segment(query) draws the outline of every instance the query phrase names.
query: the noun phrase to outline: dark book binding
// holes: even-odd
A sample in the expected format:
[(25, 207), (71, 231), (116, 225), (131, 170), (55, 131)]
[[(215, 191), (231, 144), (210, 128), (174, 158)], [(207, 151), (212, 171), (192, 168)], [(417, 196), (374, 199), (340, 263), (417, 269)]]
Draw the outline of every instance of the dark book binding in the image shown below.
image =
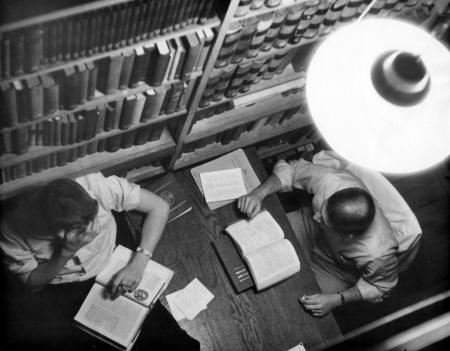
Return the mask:
[(234, 244), (229, 236), (225, 235), (213, 241), (212, 244), (225, 271), (236, 293), (240, 293), (253, 287), (255, 284), (247, 267)]
[(148, 83), (152, 86), (160, 86), (162, 83), (168, 67), (170, 59), (170, 54), (168, 46), (165, 41), (157, 41), (155, 47), (156, 48), (152, 51), (150, 60), (152, 69), (149, 69), (147, 79)]

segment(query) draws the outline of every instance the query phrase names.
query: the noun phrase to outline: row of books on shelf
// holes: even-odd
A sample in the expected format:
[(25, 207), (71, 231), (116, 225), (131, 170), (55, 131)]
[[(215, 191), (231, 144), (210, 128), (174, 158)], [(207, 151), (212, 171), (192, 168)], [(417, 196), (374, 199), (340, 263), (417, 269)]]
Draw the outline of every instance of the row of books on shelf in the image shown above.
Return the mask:
[(307, 108), (303, 105), (299, 106), (282, 111), (265, 116), (257, 120), (251, 121), (237, 126), (220, 132), (216, 134), (199, 139), (183, 146), (182, 153), (189, 153), (207, 146), (214, 143), (226, 145), (241, 138), (243, 133), (247, 133), (251, 134), (261, 128), (268, 126), (277, 127), (296, 116), (305, 112)]
[(103, 94), (112, 94), (121, 89), (135, 88), (144, 82), (155, 87), (161, 86), (163, 82), (176, 80), (189, 81), (192, 77), (192, 73), (199, 71), (203, 68), (214, 34), (210, 28), (205, 28), (178, 38), (167, 40), (162, 40), (92, 62), (83, 63), (67, 67), (51, 74), (32, 76), (22, 80), (16, 80), (9, 83), (5, 81), (0, 83), (1, 127), (13, 127), (19, 123), (34, 120), (55, 112), (61, 109), (71, 110), (97, 97), (99, 92)]
[(36, 71), (42, 68), (59, 62), (68, 61), (123, 47), (193, 24), (202, 24), (215, 15), (214, 10), (215, 0), (139, 0), (124, 3), (43, 23), (38, 23), (32, 26), (8, 32), (1, 33), (2, 56), (1, 61), (1, 77), (6, 78)]
[(95, 137), (100, 133), (118, 129), (125, 130), (133, 126), (147, 122), (163, 114), (172, 114), (185, 108), (187, 99), (187, 84), (180, 81), (173, 84), (166, 90), (156, 90), (152, 88), (142, 93), (134, 94), (105, 103), (98, 104), (76, 112), (71, 112), (40, 120), (35, 123), (22, 126), (11, 131), (3, 130), (0, 134), (0, 155), (9, 153), (22, 154), (28, 151), (30, 146), (63, 146), (89, 140)]
[(258, 10), (264, 7), (271, 8), (273, 8), (279, 6), (281, 2), (281, 0), (240, 0), (237, 8), (235, 13), (235, 17), (239, 17), (243, 16), (252, 11)]
[(254, 59), (250, 61), (246, 61), (238, 65), (230, 65), (221, 70), (216, 71), (211, 74), (208, 81), (198, 106), (202, 108), (209, 105), (211, 101), (216, 102), (221, 101), (224, 97), (229, 98), (235, 97), (240, 93), (245, 93), (249, 91), (251, 86), (257, 84), (262, 80), (270, 80), (277, 74), (283, 73), (286, 68), (290, 63), (296, 53), (296, 48), (288, 50), (264, 57)]
[(165, 128), (165, 123), (158, 123), (131, 130), (102, 139), (94, 139), (91, 141), (80, 145), (39, 156), (33, 159), (19, 162), (13, 165), (2, 167), (0, 170), (0, 184), (5, 183), (37, 173), (47, 169), (66, 165), (88, 155), (103, 152), (113, 153), (121, 149), (126, 149), (136, 145), (142, 145), (148, 142), (153, 142), (159, 140)]
[[(231, 24), (225, 38), (215, 64), (216, 68), (224, 67), (231, 63), (239, 63), (245, 59), (257, 57), (259, 53), (269, 51), (273, 48), (283, 48), (290, 44), (296, 44), (303, 40), (312, 40), (328, 34), (337, 26), (351, 21), (359, 17), (367, 7), (370, 1), (364, 0), (341, 0), (337, 1), (319, 0), (311, 0), (295, 3), (292, 7), (287, 7), (243, 20)], [(369, 10), (369, 14), (377, 14), (388, 17), (392, 12), (398, 15), (405, 9), (409, 9), (419, 5), (419, 0), (402, 1), (396, 0), (379, 1)]]

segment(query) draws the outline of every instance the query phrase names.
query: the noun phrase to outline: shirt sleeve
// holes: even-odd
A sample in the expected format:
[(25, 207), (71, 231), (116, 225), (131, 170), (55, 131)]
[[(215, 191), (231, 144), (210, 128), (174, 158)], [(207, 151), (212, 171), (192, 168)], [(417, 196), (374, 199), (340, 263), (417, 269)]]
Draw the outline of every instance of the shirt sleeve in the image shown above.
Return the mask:
[(303, 159), (287, 162), (283, 160), (278, 161), (273, 170), (273, 174), (277, 176), (281, 183), (282, 187), (282, 191), (290, 191), (294, 188), (299, 189), (303, 189), (310, 193), (315, 193), (315, 191), (323, 177), (330, 173), (330, 169), (320, 165), (316, 165)]
[(395, 254), (376, 259), (366, 264), (362, 267), (363, 273), (357, 282), (356, 285), (360, 292), (363, 300), (371, 302), (380, 302), (389, 295), (390, 291), (396, 286), (398, 279), (398, 260)]
[(6, 234), (2, 228), (2, 232), (0, 235), (0, 247), (2, 251), (2, 258), (4, 263), (10, 272), (18, 276), (21, 280), (25, 282), (28, 276), (33, 270), (37, 268), (38, 263), (33, 254), (22, 240), (15, 236)]
[(77, 180), (85, 189), (96, 197), (98, 201), (101, 201), (103, 206), (107, 208), (118, 212), (132, 210), (138, 206), (140, 197), (140, 186), (134, 183), (129, 182), (127, 179), (115, 176), (104, 177), (101, 173), (94, 173), (78, 179)]

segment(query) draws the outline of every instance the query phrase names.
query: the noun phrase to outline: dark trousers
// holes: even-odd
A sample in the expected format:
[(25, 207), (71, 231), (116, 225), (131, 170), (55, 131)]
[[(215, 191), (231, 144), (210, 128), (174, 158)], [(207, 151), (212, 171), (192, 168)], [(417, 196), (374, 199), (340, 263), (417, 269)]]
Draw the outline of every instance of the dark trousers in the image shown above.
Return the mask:
[[(72, 324), (74, 317), (94, 282), (94, 278), (84, 282), (50, 285), (34, 295), (23, 288), (9, 284), (2, 294), (2, 322), (0, 329), (4, 335), (0, 335), (0, 350), (56, 350), (60, 351), (83, 350), (110, 351), (115, 349), (109, 345), (80, 330)], [(137, 351), (166, 350), (198, 350), (200, 346), (198, 341), (190, 337), (178, 324), (169, 312), (158, 301), (146, 319), (133, 350)], [(127, 227), (123, 227), (120, 218), (117, 222), (119, 230), (118, 243), (129, 247), (135, 245), (126, 232)]]

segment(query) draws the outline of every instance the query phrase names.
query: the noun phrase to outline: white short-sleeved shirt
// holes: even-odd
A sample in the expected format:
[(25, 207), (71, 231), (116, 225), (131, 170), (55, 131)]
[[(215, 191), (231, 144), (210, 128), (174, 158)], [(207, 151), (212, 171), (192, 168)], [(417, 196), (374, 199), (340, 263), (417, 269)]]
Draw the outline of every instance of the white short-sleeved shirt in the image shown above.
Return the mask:
[[(139, 204), (140, 187), (124, 179), (115, 176), (105, 177), (100, 173), (85, 175), (75, 180), (85, 189), (92, 198), (98, 201), (98, 212), (97, 217), (99, 224), (99, 233), (94, 239), (79, 250), (73, 258), (69, 260), (57, 276), (50, 281), (51, 284), (65, 283), (86, 280), (96, 276), (106, 265), (109, 261), (115, 246), (117, 228), (111, 210), (119, 211), (135, 209)], [(54, 241), (50, 239), (29, 237), (34, 233), (17, 233), (7, 221), (2, 221), (0, 228), (0, 247), (3, 252), (4, 260), (10, 271), (18, 276), (21, 280), (26, 281), (30, 273), (41, 263), (51, 258), (55, 251)]]
[(345, 162), (330, 152), (322, 152), (314, 156), (313, 162), (309, 162), (302, 159), (288, 163), (284, 161), (280, 161), (276, 164), (273, 172), (281, 182), (283, 192), (293, 188), (304, 189), (313, 195), (312, 206), (314, 212), (320, 212), (323, 203), (332, 195), (341, 190), (352, 187), (366, 189), (372, 194), (377, 208), (374, 220), (367, 232), (360, 236), (352, 238), (345, 238), (324, 230), (322, 235), (315, 241), (313, 257), (318, 265), (330, 272), (337, 278), (347, 282), (354, 280), (364, 300), (371, 301), (380, 301), (397, 283), (399, 267), (399, 262), (412, 248), (416, 248), (421, 235), (421, 229), (414, 215), (404, 200), (391, 184), (381, 174)]

